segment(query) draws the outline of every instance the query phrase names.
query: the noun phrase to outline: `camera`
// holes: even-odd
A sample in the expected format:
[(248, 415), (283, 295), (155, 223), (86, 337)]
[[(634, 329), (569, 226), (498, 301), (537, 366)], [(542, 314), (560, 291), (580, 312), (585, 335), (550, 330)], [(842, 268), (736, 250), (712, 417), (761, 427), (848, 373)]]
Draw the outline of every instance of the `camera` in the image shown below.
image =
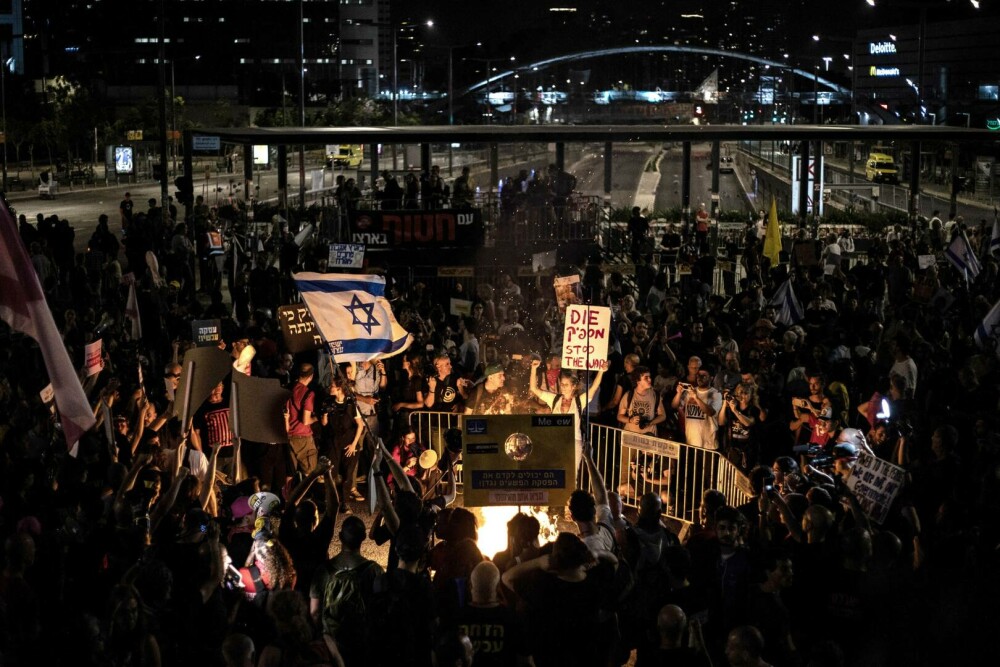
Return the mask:
[(683, 390), (686, 391), (693, 391), (694, 389), (693, 385), (684, 382), (680, 382), (676, 385), (679, 387)]

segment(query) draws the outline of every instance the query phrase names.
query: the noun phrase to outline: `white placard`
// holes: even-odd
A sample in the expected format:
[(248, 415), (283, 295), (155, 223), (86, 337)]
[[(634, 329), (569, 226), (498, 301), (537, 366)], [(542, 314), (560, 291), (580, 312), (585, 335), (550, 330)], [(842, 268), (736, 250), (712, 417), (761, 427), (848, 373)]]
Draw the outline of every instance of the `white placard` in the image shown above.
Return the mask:
[(571, 304), (567, 306), (564, 324), (562, 354), (562, 368), (576, 370), (595, 370), (604, 367), (607, 359), (611, 324), (611, 311), (609, 307)]
[(363, 264), (365, 248), (364, 244), (329, 244), (328, 268), (362, 268)]
[(884, 523), (891, 505), (903, 482), (906, 474), (903, 468), (866, 453), (861, 453), (847, 482), (847, 486), (853, 491), (866, 514), (874, 521), (880, 524)]
[(926, 255), (918, 255), (918, 269), (923, 270), (936, 265), (936, 256), (932, 254)]
[(85, 363), (86, 377), (92, 376), (100, 372), (104, 367), (102, 348), (102, 340), (99, 339), (85, 346)]

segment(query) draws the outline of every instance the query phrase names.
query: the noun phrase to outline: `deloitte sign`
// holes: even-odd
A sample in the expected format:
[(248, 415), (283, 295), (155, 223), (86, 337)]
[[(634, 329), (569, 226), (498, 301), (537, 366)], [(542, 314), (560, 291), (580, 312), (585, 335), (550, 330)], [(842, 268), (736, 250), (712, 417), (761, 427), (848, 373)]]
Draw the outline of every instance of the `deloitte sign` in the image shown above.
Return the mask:
[(895, 54), (897, 53), (896, 44), (891, 41), (884, 41), (880, 42), (871, 42), (868, 46), (870, 55), (878, 55)]

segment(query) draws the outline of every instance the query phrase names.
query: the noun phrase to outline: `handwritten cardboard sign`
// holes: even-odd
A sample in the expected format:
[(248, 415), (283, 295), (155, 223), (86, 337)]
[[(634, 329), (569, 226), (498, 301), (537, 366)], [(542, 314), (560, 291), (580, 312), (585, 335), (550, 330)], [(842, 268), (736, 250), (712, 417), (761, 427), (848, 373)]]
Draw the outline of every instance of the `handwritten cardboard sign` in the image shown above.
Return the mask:
[(329, 246), (328, 267), (333, 268), (362, 268), (364, 259), (365, 246), (361, 244), (345, 244), (331, 243)]
[(866, 514), (874, 521), (880, 524), (884, 523), (891, 505), (904, 481), (905, 469), (866, 453), (861, 453), (847, 482), (847, 486), (853, 491)]
[(578, 305), (573, 304), (567, 307), (564, 323), (562, 353), (562, 368), (574, 370), (596, 370), (605, 366), (608, 354), (611, 320), (611, 311), (609, 307)]

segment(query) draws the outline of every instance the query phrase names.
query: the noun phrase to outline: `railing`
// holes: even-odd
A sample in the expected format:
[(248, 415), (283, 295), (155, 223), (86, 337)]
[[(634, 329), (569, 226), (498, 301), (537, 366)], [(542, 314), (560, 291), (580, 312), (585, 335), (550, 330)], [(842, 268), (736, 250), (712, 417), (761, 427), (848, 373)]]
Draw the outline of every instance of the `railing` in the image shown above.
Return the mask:
[[(690, 523), (696, 521), (703, 493), (707, 489), (717, 489), (724, 494), (729, 505), (736, 506), (747, 502), (752, 496), (748, 478), (719, 452), (691, 446), (682, 443), (624, 431), (599, 424), (590, 424), (590, 434), (595, 460), (608, 488), (618, 492), (625, 506), (637, 507), (641, 496), (650, 492), (658, 494), (663, 502), (665, 517)], [(444, 435), (448, 428), (460, 428), (460, 414), (418, 411), (409, 414), (409, 425), (414, 428), (419, 441), (443, 455), (445, 448)], [(577, 487), (583, 489), (583, 479), (578, 478)], [(459, 468), (457, 482), (462, 484), (462, 474)]]

